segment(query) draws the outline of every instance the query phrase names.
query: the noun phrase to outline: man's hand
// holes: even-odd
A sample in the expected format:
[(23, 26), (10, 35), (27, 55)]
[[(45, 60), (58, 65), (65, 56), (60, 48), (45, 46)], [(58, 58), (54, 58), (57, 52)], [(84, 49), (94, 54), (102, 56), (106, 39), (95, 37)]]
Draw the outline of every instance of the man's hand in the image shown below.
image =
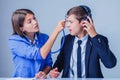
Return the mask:
[(95, 29), (93, 22), (93, 21), (88, 15), (87, 19), (88, 17), (89, 23), (88, 21), (84, 21), (83, 24), (83, 26), (87, 26), (83, 28), (85, 29), (83, 30), (86, 30), (91, 38), (95, 37), (97, 34), (96, 30)]
[(59, 76), (60, 72), (58, 72), (58, 68), (57, 67), (55, 68), (52, 70), (51, 70), (49, 74), (51, 78), (57, 78)]

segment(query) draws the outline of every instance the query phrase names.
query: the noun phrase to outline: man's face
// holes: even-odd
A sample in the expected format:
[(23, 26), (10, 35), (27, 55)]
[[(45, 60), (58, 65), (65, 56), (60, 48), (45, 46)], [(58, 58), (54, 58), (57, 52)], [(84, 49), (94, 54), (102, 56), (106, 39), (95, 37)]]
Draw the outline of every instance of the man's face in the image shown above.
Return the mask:
[(70, 34), (75, 36), (81, 34), (81, 33), (83, 30), (82, 21), (80, 22), (77, 20), (75, 15), (74, 14), (70, 14), (72, 15), (68, 16), (68, 19), (67, 26), (69, 30)]

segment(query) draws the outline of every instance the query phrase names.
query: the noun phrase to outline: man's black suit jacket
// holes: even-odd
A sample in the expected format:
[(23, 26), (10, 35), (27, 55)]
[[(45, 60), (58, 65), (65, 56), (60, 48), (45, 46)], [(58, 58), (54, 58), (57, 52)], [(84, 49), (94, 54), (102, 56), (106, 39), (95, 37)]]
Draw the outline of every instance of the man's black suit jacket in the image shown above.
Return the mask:
[[(96, 37), (90, 38), (89, 36), (86, 46), (85, 61), (85, 69), (86, 77), (89, 78), (103, 78), (103, 73), (102, 75), (100, 64), (100, 60), (104, 65), (105, 67), (110, 68), (111, 68), (115, 66), (117, 61), (116, 58), (109, 48), (108, 42), (107, 38), (103, 36), (98, 34), (99, 35), (94, 36)], [(65, 41), (60, 53), (59, 54), (55, 63), (53, 67), (53, 68), (58, 67), (58, 71), (61, 72), (63, 69), (63, 72), (62, 77), (64, 78), (68, 78), (69, 76), (70, 63), (71, 53), (73, 48), (73, 44), (74, 42), (75, 36), (73, 36), (69, 34), (65, 36)], [(81, 59), (80, 57), (79, 59)]]

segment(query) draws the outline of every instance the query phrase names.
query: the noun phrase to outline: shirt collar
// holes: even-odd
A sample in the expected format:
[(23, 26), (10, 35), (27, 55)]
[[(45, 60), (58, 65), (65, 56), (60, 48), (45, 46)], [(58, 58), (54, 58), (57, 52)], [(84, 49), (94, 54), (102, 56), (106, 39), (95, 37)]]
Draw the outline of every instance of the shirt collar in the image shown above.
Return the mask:
[(35, 44), (38, 39), (38, 38), (36, 33), (34, 39), (33, 43), (32, 42), (30, 38), (25, 34), (23, 32), (24, 37), (31, 43), (34, 44)]
[(88, 34), (86, 34), (83, 38), (79, 38), (75, 36), (75, 42), (76, 44), (78, 40), (82, 40), (82, 42), (85, 41), (89, 40), (88, 39)]

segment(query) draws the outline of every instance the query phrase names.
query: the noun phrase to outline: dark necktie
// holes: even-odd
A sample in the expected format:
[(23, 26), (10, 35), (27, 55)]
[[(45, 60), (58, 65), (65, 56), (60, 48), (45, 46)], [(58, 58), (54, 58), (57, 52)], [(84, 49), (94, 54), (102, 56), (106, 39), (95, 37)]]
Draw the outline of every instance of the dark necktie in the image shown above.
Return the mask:
[(83, 42), (80, 40), (78, 40), (78, 44), (77, 55), (77, 74), (78, 78), (81, 78), (81, 46), (79, 45)]

